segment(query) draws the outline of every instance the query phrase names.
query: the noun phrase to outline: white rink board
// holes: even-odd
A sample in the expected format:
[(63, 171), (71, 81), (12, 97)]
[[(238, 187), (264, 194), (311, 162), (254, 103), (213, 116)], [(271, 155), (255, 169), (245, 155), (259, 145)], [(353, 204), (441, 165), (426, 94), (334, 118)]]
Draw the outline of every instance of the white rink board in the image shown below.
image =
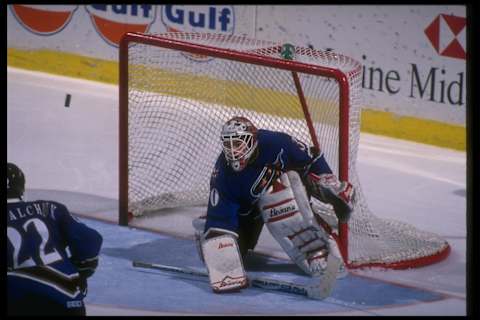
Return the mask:
[[(50, 34), (42, 34), (14, 15), (11, 4), (7, 10), (7, 44), (9, 48), (61, 50), (67, 52), (115, 61), (118, 59), (118, 44), (108, 40), (108, 33), (94, 23), (96, 17), (100, 17), (126, 30), (136, 23), (150, 33), (164, 33), (170, 28), (187, 32), (207, 32), (242, 35), (267, 40), (271, 39), (323, 50), (332, 50), (351, 57), (363, 64), (366, 69), (364, 102), (368, 108), (459, 125), (466, 125), (466, 59), (459, 57), (452, 57), (442, 53), (453, 42), (457, 43), (457, 51), (465, 51), (467, 31), (465, 25), (467, 7), (463, 5), (235, 5), (166, 5), (125, 5), (104, 5), (70, 5), (61, 6), (41, 5), (29, 6), (41, 10), (63, 10), (71, 13), (71, 18), (62, 29)], [(438, 53), (425, 31), (436, 22), (438, 26), (430, 36), (438, 42)], [(452, 29), (446, 19), (451, 16), (457, 26)], [(199, 23), (203, 15), (203, 23), (192, 25), (189, 14)], [(228, 14), (228, 21), (219, 16), (224, 9)], [(227, 22), (226, 28), (222, 28), (220, 21)], [(40, 17), (48, 19), (44, 12)], [(148, 16), (141, 17), (141, 12)]]

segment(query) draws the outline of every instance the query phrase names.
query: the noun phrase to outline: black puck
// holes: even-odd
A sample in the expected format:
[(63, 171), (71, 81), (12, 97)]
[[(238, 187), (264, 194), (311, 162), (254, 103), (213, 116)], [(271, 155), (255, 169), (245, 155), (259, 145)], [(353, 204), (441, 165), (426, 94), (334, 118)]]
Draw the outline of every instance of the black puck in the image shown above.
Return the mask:
[(70, 106), (71, 96), (70, 94), (67, 94), (65, 100), (65, 107), (69, 107)]

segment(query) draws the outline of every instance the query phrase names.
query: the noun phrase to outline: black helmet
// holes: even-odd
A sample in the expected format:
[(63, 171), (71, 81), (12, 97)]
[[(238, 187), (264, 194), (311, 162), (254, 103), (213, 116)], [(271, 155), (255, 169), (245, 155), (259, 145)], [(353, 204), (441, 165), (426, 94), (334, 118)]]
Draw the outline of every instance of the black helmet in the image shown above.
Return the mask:
[(20, 168), (18, 168), (15, 164), (11, 163), (7, 163), (7, 199), (14, 198), (20, 198), (23, 196), (25, 189), (25, 177), (23, 173)]

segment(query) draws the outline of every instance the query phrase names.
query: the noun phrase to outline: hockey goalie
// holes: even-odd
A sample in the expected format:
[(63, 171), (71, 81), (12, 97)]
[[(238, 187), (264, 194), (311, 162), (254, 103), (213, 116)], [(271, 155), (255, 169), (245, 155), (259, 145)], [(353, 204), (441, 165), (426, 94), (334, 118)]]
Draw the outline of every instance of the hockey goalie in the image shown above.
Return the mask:
[(346, 181), (339, 181), (332, 172), (323, 155), (319, 152), (315, 153), (302, 142), (285, 133), (256, 128), (250, 120), (243, 117), (234, 117), (224, 124), (220, 133), (223, 150), (217, 160), (211, 177), (209, 202), (206, 216), (194, 220), (193, 224), (196, 231), (196, 242), (200, 257), (207, 267), (211, 286), (214, 292), (219, 293), (239, 290), (248, 286), (248, 279), (242, 262), (249, 250), (254, 250), (264, 225), (294, 263), (307, 275), (322, 278), (330, 262), (337, 261), (341, 269), (341, 258), (336, 243), (317, 221), (316, 213), (311, 210), (310, 197), (314, 197), (322, 203), (332, 207), (338, 221), (347, 221), (352, 211), (355, 193), (351, 184)]

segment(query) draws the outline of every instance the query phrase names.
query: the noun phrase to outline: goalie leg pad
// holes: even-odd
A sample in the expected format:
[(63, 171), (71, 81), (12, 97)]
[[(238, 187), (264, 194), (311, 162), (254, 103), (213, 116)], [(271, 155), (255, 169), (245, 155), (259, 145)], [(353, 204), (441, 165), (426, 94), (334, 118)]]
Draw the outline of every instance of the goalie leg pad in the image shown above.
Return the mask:
[(281, 182), (279, 187), (269, 189), (263, 194), (258, 203), (265, 223), (270, 232), (291, 259), (306, 273), (310, 275), (319, 275), (326, 269), (326, 262), (329, 252), (328, 236), (322, 227), (317, 224), (313, 217), (313, 213), (310, 206), (305, 190), (300, 178), (295, 171), (290, 171), (281, 175), (280, 180)]
[(203, 253), (204, 261), (208, 271), (211, 286), (214, 292), (219, 293), (238, 290), (248, 286), (248, 280), (243, 265), (237, 241), (237, 235), (231, 231), (214, 228), (210, 228), (205, 234), (201, 244)]

